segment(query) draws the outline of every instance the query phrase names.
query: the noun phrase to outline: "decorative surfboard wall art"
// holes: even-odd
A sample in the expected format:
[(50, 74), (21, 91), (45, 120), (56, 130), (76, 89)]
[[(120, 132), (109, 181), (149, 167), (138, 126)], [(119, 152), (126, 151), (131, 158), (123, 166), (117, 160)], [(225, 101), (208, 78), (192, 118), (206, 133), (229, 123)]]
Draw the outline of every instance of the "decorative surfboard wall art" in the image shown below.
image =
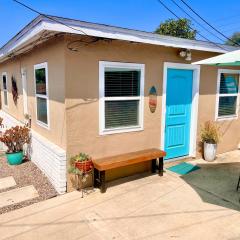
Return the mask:
[(153, 86), (152, 86), (149, 92), (149, 108), (152, 114), (153, 113), (156, 111), (157, 103), (157, 92), (155, 87)]

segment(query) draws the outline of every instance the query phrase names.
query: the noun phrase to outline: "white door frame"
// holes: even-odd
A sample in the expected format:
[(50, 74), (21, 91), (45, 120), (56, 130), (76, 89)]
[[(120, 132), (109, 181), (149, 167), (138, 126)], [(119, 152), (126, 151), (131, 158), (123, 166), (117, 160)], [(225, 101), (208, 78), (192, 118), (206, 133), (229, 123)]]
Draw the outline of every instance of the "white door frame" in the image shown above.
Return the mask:
[(23, 111), (24, 115), (27, 114), (28, 114), (28, 98), (27, 91), (28, 93), (27, 86), (27, 73), (26, 68), (21, 68), (21, 76), (22, 82), (23, 98)]
[(196, 156), (197, 138), (197, 132), (198, 110), (199, 93), (200, 73), (200, 66), (198, 65), (186, 64), (178, 63), (164, 62), (163, 80), (163, 84), (162, 105), (162, 114), (161, 135), (161, 149), (164, 149), (165, 139), (165, 134), (166, 112), (166, 101), (167, 79), (167, 71), (169, 68), (178, 69), (193, 70), (193, 80), (192, 99), (191, 117), (190, 130), (190, 140), (189, 153), (189, 157), (194, 157)]

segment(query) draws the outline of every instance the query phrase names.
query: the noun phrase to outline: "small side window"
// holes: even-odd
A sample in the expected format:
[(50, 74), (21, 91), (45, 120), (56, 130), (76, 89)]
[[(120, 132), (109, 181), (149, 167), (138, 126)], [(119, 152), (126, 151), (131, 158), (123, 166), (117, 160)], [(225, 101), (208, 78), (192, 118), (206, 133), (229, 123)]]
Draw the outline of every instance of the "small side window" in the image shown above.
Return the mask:
[(43, 63), (34, 66), (35, 87), (36, 102), (37, 122), (41, 125), (45, 127), (49, 127), (49, 118), (48, 99), (48, 70), (47, 63)]
[(218, 78), (219, 79), (218, 86), (218, 98), (217, 119), (233, 118), (238, 116), (238, 108), (239, 88), (239, 82), (240, 72), (237, 72), (233, 70), (220, 70)]

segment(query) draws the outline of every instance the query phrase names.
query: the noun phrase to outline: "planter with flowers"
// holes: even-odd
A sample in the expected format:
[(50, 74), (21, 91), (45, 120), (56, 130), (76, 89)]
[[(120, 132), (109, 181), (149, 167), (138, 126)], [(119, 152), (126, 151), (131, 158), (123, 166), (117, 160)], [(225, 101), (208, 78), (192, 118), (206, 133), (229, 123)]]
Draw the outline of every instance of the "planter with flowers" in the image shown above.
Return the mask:
[(76, 155), (70, 159), (70, 166), (69, 171), (70, 173), (79, 174), (83, 174), (89, 172), (93, 167), (93, 165), (92, 158), (88, 155), (84, 153), (79, 153), (81, 154)]
[(215, 160), (216, 156), (217, 148), (217, 144), (219, 143), (220, 139), (221, 131), (220, 133), (220, 128), (216, 123), (209, 121), (207, 121), (204, 125), (201, 130), (201, 139), (203, 146), (203, 152), (204, 158), (205, 160), (210, 162)]
[[(84, 184), (87, 180), (88, 176), (92, 174), (93, 165), (92, 158), (88, 155), (84, 153), (80, 153), (80, 154), (73, 156), (70, 160), (70, 166), (68, 172), (73, 174), (76, 176), (75, 179), (75, 183), (73, 182), (74, 187), (77, 189), (81, 188), (79, 186), (81, 185), (82, 191), (83, 189), (83, 182)], [(80, 183), (79, 182), (80, 179)]]
[(9, 164), (12, 165), (17, 165), (22, 163), (23, 157), (23, 146), (30, 143), (30, 131), (28, 127), (24, 126), (17, 126), (9, 129), (4, 132), (0, 138), (0, 141), (4, 143), (7, 147), (6, 156)]

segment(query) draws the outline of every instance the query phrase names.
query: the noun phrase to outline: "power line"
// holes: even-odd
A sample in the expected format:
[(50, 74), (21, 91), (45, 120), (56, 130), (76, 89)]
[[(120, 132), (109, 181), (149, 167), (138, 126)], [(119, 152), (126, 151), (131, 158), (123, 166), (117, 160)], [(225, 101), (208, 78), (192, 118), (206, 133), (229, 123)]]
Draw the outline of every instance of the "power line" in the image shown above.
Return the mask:
[(217, 25), (219, 27), (223, 27), (224, 28), (228, 26), (236, 25), (236, 21), (232, 22), (230, 22), (226, 24), (225, 22), (225, 24)]
[(215, 34), (209, 30), (203, 25), (193, 17), (178, 4), (175, 0), (170, 0), (181, 10), (191, 19), (199, 25), (205, 30), (209, 33), (213, 35), (213, 36), (217, 38), (221, 41), (225, 41), (219, 37)]
[[(194, 29), (190, 26), (189, 27), (190, 29), (197, 32), (199, 36), (200, 36), (206, 40), (207, 41), (213, 44), (219, 48), (220, 48), (226, 51), (227, 50), (217, 44), (211, 41), (206, 37)], [(177, 15), (160, 0), (156, 0), (166, 9), (179, 20), (182, 19)]]
[(202, 17), (189, 5), (183, 0), (180, 0), (184, 5), (188, 7), (191, 11), (203, 21), (210, 27), (213, 29), (229, 41), (230, 41), (239, 46), (240, 46), (239, 44), (228, 37), (221, 32), (213, 26), (207, 21)]
[(214, 22), (222, 22), (226, 20), (227, 18), (227, 20), (236, 18), (237, 17), (239, 21), (240, 14), (239, 13), (237, 14), (226, 17), (215, 19), (214, 18)]
[(227, 32), (229, 34), (237, 32), (240, 32), (240, 30), (238, 27), (237, 30), (234, 26), (234, 28), (230, 28), (225, 30), (225, 32)]
[(240, 26), (238, 27), (234, 26), (236, 27), (231, 27), (224, 29), (225, 34), (226, 33), (230, 31), (236, 31), (240, 32)]
[(225, 35), (227, 31), (228, 32), (232, 30), (240, 31), (240, 24), (237, 24), (236, 26), (236, 22), (234, 27), (233, 24), (228, 24), (222, 25), (220, 26), (224, 29)]
[(82, 30), (75, 28), (64, 23), (56, 19), (55, 18), (40, 12), (37, 10), (36, 10), (29, 6), (17, 0), (11, 0), (22, 6), (28, 9), (33, 12), (45, 17), (46, 18), (47, 18), (58, 23), (63, 25), (71, 29), (82, 33), (87, 36), (90, 36)]

